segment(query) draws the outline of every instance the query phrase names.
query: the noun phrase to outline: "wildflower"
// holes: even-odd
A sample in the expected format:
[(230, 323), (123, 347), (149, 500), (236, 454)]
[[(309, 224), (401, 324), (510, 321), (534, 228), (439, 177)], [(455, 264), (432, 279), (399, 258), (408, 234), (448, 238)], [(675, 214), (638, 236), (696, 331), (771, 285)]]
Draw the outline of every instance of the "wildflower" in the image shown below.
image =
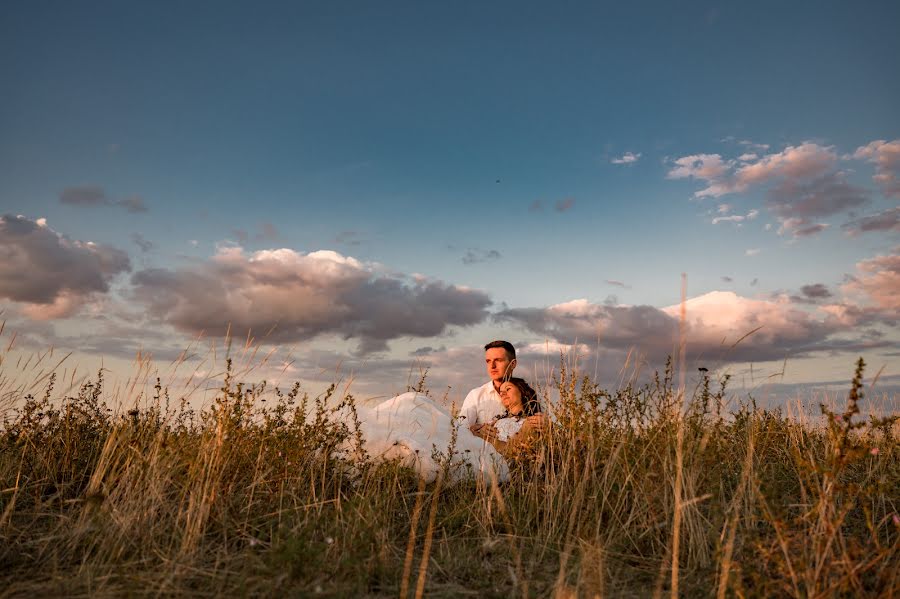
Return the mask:
[(879, 448), (875, 447), (873, 447), (870, 451), (869, 453), (874, 456), (876, 456), (880, 454)]
[(331, 537), (327, 537), (326, 536), (325, 541), (327, 545), (331, 545), (334, 543), (334, 539)]
[(895, 525), (900, 526), (900, 515), (894, 513), (892, 517), (892, 519)]

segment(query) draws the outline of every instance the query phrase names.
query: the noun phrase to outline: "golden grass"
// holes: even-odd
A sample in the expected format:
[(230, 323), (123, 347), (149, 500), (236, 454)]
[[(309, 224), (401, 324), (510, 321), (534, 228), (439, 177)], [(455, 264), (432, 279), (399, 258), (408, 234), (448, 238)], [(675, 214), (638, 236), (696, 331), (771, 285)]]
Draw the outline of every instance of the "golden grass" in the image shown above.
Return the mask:
[(347, 439), (360, 448), (352, 398), (330, 392), (311, 399), (297, 385), (266, 403), (260, 401), (263, 385), (244, 385), (227, 369), (224, 385), (210, 407), (194, 412), (186, 402), (169, 402), (164, 385), (158, 385), (151, 404), (117, 415), (103, 404), (103, 374), (57, 396), (55, 374), (40, 370), (43, 383), (22, 388), (0, 431), (0, 590), (0, 595), (183, 596), (223, 595), (624, 597), (666, 594), (681, 596), (892, 596), (900, 590), (900, 457), (896, 417), (863, 420), (859, 414), (863, 396), (861, 361), (842, 410), (800, 422), (775, 410), (757, 409), (750, 398), (729, 414), (724, 410), (726, 386), (707, 379), (690, 395), (669, 367), (646, 386), (625, 385), (609, 393), (562, 363), (554, 382), (556, 424), (539, 449), (513, 466), (507, 483), (426, 484), (397, 464), (366, 461), (351, 468), (334, 451)]

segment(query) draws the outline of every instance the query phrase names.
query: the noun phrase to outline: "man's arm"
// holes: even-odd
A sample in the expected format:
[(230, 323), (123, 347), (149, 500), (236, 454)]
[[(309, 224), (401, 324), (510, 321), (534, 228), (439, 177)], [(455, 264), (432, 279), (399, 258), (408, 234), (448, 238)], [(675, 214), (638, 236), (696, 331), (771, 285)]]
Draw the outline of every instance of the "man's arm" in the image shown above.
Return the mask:
[(478, 418), (477, 407), (478, 393), (481, 388), (475, 388), (468, 393), (461, 407), (458, 415), (463, 419), (462, 424), (471, 430), (478, 427), (484, 423), (479, 423)]

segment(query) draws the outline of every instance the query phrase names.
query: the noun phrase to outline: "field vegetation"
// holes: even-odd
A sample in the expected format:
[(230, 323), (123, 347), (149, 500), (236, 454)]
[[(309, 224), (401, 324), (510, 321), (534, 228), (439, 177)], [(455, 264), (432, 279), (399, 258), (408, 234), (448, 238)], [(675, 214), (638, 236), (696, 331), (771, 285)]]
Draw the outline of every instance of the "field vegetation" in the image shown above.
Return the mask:
[[(639, 597), (649, 596), (784, 597), (891, 596), (900, 592), (900, 466), (897, 416), (863, 418), (863, 364), (861, 359), (842, 406), (802, 422), (775, 409), (757, 408), (752, 397), (728, 399), (727, 378), (713, 381), (703, 372), (698, 387), (683, 394), (670, 365), (647, 385), (627, 385), (608, 392), (562, 362), (544, 396), (553, 396), (555, 425), (539, 447), (513, 465), (511, 480), (446, 484), (443, 477), (425, 485), (408, 467), (365, 459), (351, 465), (333, 450), (359, 434), (352, 417), (355, 398), (334, 391), (312, 398), (298, 384), (283, 390), (237, 380), (228, 369), (216, 400), (197, 410), (159, 384), (139, 408), (106, 406), (103, 373), (66, 396), (57, 395), (53, 376), (7, 411), (0, 432), (0, 596), (220, 596)], [(446, 457), (453, 448), (434, 448)]]

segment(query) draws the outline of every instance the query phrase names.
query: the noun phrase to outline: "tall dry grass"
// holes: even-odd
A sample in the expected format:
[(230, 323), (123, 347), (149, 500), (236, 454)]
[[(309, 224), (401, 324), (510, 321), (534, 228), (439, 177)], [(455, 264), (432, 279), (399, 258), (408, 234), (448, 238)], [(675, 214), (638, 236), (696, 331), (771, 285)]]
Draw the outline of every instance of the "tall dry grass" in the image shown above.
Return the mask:
[(900, 590), (900, 454), (896, 418), (861, 419), (863, 363), (859, 362), (846, 403), (838, 413), (827, 409), (819, 420), (802, 423), (777, 411), (757, 408), (750, 397), (736, 410), (726, 410), (727, 379), (714, 382), (704, 375), (698, 388), (685, 398), (670, 365), (649, 384), (606, 391), (562, 362), (554, 383), (556, 425), (533, 452), (520, 456), (507, 483), (426, 484), (396, 463), (346, 463), (334, 450), (358, 434), (352, 418), (342, 421), (354, 399), (334, 392), (311, 398), (297, 385), (285, 391), (237, 382), (229, 370), (214, 403), (195, 413), (186, 402), (172, 401), (159, 383), (148, 407), (117, 414), (104, 404), (102, 373), (73, 393), (57, 394), (52, 373), (39, 393), (19, 398), (19, 408), (7, 414), (0, 435), (0, 595), (151, 595), (496, 596), (619, 597), (678, 594), (682, 596), (891, 596)]

